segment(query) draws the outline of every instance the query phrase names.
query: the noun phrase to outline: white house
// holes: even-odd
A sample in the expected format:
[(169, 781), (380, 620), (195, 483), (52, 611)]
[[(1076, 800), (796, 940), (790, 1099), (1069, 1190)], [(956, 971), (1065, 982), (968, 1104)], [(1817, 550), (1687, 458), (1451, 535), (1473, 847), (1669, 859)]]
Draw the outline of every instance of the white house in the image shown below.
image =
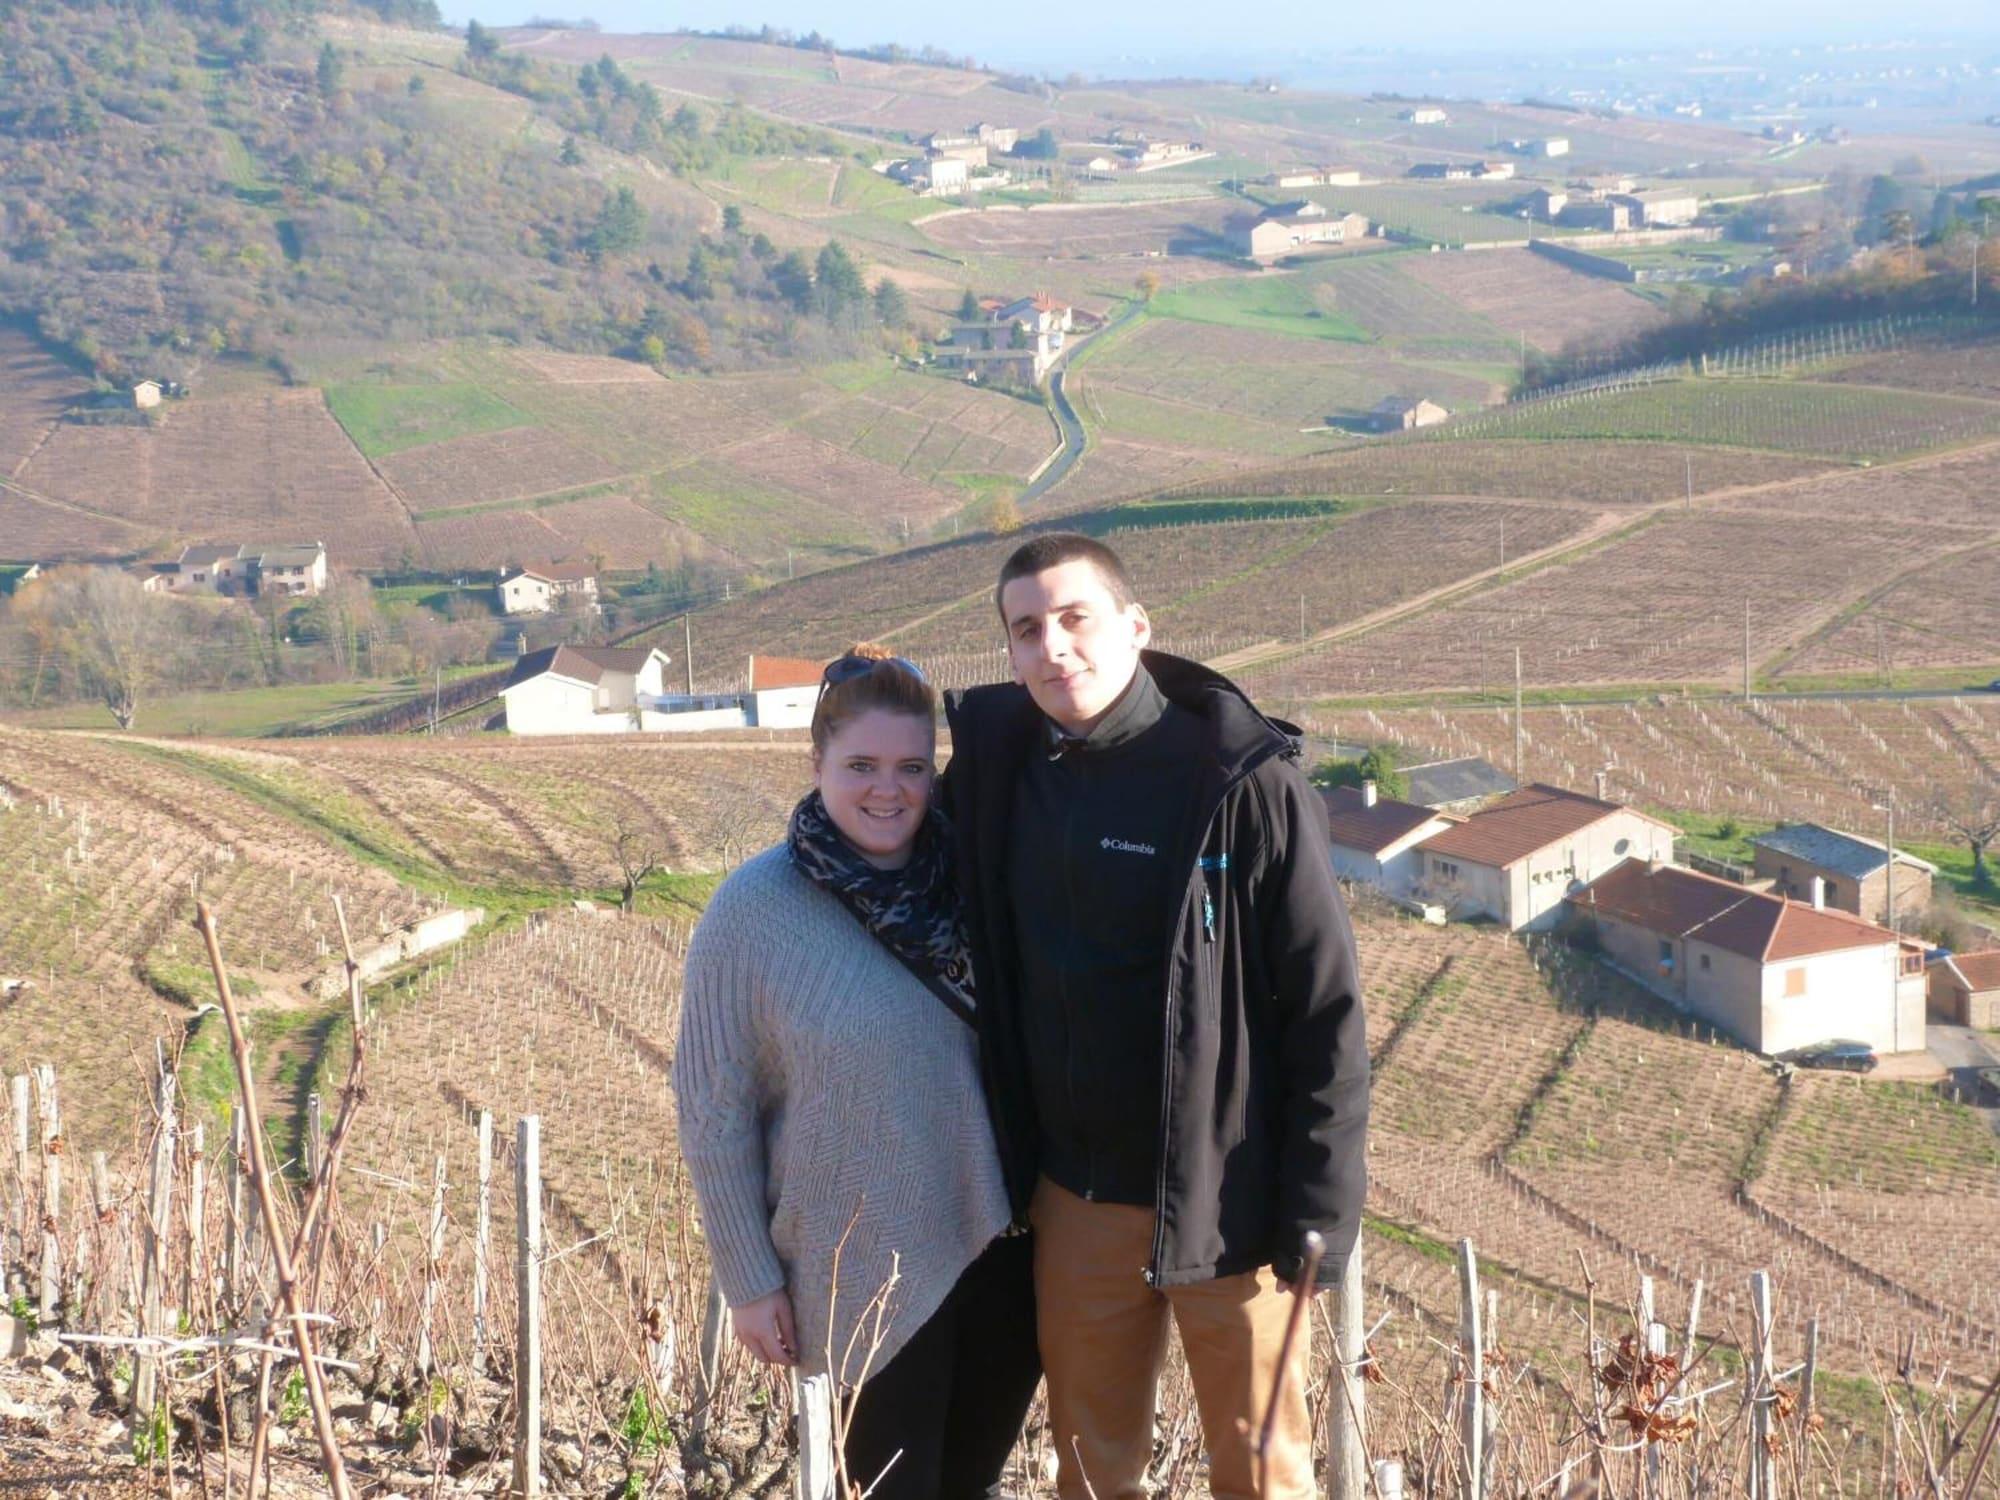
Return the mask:
[(1323, 789), (1334, 870), (1341, 878), (1374, 886), (1395, 897), (1408, 898), (1422, 876), (1425, 858), (1417, 845), (1461, 820), (1430, 807), (1379, 796), (1375, 781), (1366, 781), (1358, 788), (1344, 786)]
[(155, 576), (164, 582), (148, 585), (175, 593), (196, 592), (243, 595), (268, 593), (291, 596), (315, 596), (325, 588), (329, 576), (325, 545), (316, 541), (279, 547), (266, 547), (232, 544), (205, 544), (185, 547), (173, 563), (158, 565)]
[(1625, 806), (1536, 782), (1522, 788), (1422, 842), (1423, 871), (1414, 894), (1443, 905), (1456, 917), (1484, 916), (1502, 923), (1511, 931), (1548, 929), (1561, 919), (1563, 898), (1629, 858), (1672, 860), (1677, 829)]
[(752, 654), (748, 663), (748, 691), (662, 696), (647, 703), (643, 729), (681, 732), (747, 728), (809, 728), (824, 671), (824, 662), (808, 659), (763, 657)]
[(255, 555), (252, 569), (255, 587), (259, 593), (292, 596), (317, 596), (325, 587), (328, 575), (326, 550), (321, 543), (312, 543), (268, 549)]
[(538, 565), (509, 572), (504, 570), (496, 586), (499, 604), (503, 614), (511, 615), (552, 612), (566, 598), (575, 597), (587, 611), (596, 608), (598, 597), (598, 582), (594, 571), (588, 564), (564, 562)]
[(1415, 106), (1399, 112), (1398, 118), (1404, 122), (1419, 125), (1443, 124), (1448, 122), (1448, 114), (1443, 108), (1435, 106)]
[(557, 645), (520, 657), (501, 692), (508, 732), (524, 735), (611, 733), (670, 728), (656, 706), (664, 695), (664, 672), (670, 658), (657, 648)]
[(1567, 898), (1570, 908), (1593, 932), (1604, 954), (1667, 1000), (1721, 1027), (1758, 1052), (1774, 1053), (1829, 1040), (1858, 1040), (1883, 1053), (1924, 1049), (1927, 978), (1922, 947), (1870, 922), (1825, 907), (1823, 901), (1799, 902), (1677, 866), (1633, 856)]

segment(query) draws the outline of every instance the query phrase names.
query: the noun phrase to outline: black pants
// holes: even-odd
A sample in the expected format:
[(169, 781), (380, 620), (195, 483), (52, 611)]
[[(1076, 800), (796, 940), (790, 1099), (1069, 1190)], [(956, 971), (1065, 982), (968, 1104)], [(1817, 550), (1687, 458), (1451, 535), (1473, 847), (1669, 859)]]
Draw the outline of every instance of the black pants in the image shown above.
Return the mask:
[(995, 1240), (966, 1270), (936, 1311), (884, 1367), (870, 1375), (858, 1393), (846, 1427), (845, 1458), (849, 1481), (864, 1490), (875, 1484), (871, 1500), (970, 1500), (998, 1496), (1003, 1465), (1017, 1438), (1042, 1371), (1036, 1336), (1031, 1236), (1021, 1235)]

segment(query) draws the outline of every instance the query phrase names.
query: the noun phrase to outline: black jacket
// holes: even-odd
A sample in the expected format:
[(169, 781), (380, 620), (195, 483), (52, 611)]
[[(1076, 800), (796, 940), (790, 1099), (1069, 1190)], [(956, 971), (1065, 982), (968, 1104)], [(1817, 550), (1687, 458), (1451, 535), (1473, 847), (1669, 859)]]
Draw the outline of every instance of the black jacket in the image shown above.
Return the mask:
[[(1155, 1240), (1146, 1279), (1159, 1287), (1190, 1284), (1271, 1264), (1284, 1279), (1296, 1278), (1304, 1232), (1317, 1229), (1326, 1241), (1319, 1281), (1335, 1283), (1358, 1234), (1364, 1193), (1368, 1065), (1351, 927), (1332, 872), (1323, 806), (1297, 766), (1297, 733), (1264, 717), (1232, 683), (1196, 663), (1148, 651), (1144, 659), (1164, 695), (1202, 721), (1205, 747), (1189, 767), (1189, 796), (1200, 832), (1180, 895), (1160, 1012), (1164, 1046)], [(954, 750), (942, 792), (954, 825), (978, 994), (978, 1018), (989, 1103), (1016, 1212), (1024, 1212), (1039, 1169), (1038, 1131), (1028, 1083), (1015, 932), (1007, 888), (1009, 834), (1017, 775), (1045, 723), (1023, 687), (1009, 685), (979, 688), (946, 697)]]

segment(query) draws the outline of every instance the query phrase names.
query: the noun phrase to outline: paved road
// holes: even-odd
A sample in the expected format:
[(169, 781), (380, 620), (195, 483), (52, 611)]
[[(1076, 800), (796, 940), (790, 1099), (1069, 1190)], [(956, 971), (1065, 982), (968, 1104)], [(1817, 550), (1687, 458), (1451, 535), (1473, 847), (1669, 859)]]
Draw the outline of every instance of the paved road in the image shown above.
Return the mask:
[(1086, 339), (1069, 341), (1048, 378), (1051, 403), (1060, 430), (1063, 444), (1062, 452), (1038, 478), (1019, 496), (1019, 503), (1025, 507), (1058, 485), (1081, 458), (1087, 446), (1087, 435), (1081, 420), (1065, 391), (1066, 364), (1071, 354), (1092, 340), (1105, 338), (1144, 309), (1141, 304), (1134, 302), (1128, 304), (1097, 333)]

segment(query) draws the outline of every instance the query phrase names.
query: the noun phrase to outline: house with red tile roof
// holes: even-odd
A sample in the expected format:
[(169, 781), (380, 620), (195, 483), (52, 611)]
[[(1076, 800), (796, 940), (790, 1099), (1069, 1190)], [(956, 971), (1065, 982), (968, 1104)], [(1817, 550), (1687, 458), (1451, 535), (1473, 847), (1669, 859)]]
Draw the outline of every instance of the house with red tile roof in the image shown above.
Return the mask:
[(1929, 966), (1929, 1003), (1931, 1011), (1944, 1021), (1990, 1029), (2000, 1028), (2000, 949), (1945, 955)]
[(1737, 1037), (1756, 1051), (1774, 1053), (1829, 1040), (1860, 1040), (1881, 1053), (1924, 1049), (1926, 981), (1922, 947), (1878, 925), (1823, 905), (1793, 899), (1673, 865), (1631, 857), (1566, 899), (1569, 909), (1605, 956), (1662, 997)]
[(1335, 873), (1341, 878), (1374, 886), (1392, 897), (1408, 898), (1423, 873), (1423, 857), (1419, 844), (1461, 820), (1427, 806), (1380, 796), (1374, 780), (1354, 786), (1322, 788)]
[(1563, 898), (1629, 858), (1672, 860), (1676, 828), (1621, 804), (1536, 782), (1513, 792), (1422, 841), (1423, 869), (1413, 894), (1445, 907), (1454, 918), (1486, 918), (1503, 923), (1510, 931), (1545, 930), (1560, 922)]

